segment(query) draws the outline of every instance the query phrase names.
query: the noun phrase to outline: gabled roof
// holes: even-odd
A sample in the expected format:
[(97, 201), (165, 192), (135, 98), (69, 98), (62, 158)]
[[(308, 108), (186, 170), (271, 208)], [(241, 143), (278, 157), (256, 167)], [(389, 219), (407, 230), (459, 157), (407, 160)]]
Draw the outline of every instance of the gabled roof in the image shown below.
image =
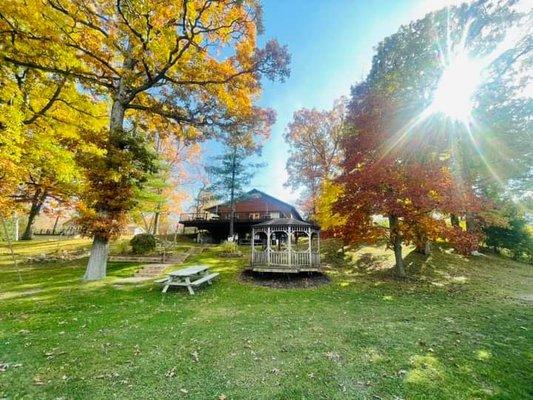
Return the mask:
[(279, 226), (283, 225), (288, 226), (313, 227), (314, 225), (310, 223), (296, 219), (292, 218), (278, 218), (269, 220), (253, 225), (258, 227), (265, 226)]
[[(295, 207), (274, 197), (269, 195), (266, 193), (254, 188), (241, 196), (235, 199), (235, 202), (237, 202), (248, 199), (254, 194), (259, 194), (263, 197), (275, 202), (282, 204), (287, 207), (289, 207), (294, 214), (297, 219), (302, 220), (303, 219)], [(229, 202), (225, 202), (208, 208), (206, 210), (211, 212), (219, 207), (224, 206), (230, 206)]]

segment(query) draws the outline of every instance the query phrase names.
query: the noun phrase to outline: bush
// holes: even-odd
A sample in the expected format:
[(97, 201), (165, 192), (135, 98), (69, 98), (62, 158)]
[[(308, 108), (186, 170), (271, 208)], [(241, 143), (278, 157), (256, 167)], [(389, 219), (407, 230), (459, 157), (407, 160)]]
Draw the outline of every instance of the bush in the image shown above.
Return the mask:
[(447, 237), (449, 242), (456, 251), (460, 254), (464, 256), (468, 256), (472, 254), (472, 252), (477, 251), (479, 247), (480, 238), (480, 234), (476, 232), (470, 232), (464, 231), (459, 227), (449, 227), (447, 231)]
[(115, 254), (125, 254), (129, 253), (130, 245), (129, 241), (127, 239), (125, 240), (118, 240), (113, 247), (112, 252)]
[(133, 237), (130, 242), (131, 247), (134, 254), (145, 254), (152, 251), (156, 248), (156, 238), (152, 234), (144, 233), (142, 234), (138, 234)]
[(528, 223), (525, 217), (515, 205), (509, 205), (501, 211), (507, 223), (500, 226), (492, 225), (486, 226), (483, 230), (486, 237), (485, 245), (497, 251), (504, 249), (510, 252), (512, 257), (516, 260), (527, 262), (531, 262), (533, 255), (533, 239), (528, 229)]
[(240, 254), (240, 252), (238, 246), (236, 242), (225, 241), (220, 245), (221, 253), (226, 254)]
[(340, 266), (344, 261), (345, 254), (344, 253), (344, 245), (342, 240), (334, 238), (330, 238), (321, 241), (321, 251), (324, 256), (324, 260), (325, 262), (336, 266)]

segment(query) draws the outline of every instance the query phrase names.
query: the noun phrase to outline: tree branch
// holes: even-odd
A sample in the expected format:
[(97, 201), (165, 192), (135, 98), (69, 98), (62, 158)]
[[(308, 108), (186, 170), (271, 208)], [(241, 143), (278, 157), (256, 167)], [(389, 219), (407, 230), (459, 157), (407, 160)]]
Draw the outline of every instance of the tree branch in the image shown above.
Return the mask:
[(34, 122), (40, 117), (44, 115), (52, 106), (58, 99), (59, 95), (60, 95), (61, 91), (65, 84), (66, 79), (64, 79), (60, 81), (61, 82), (57, 85), (56, 89), (53, 94), (45, 105), (30, 118), (23, 121), (24, 124), (28, 125)]
[(104, 78), (95, 74), (91, 74), (84, 72), (75, 72), (70, 70), (66, 70), (51, 66), (46, 66), (38, 64), (34, 62), (17, 60), (8, 56), (2, 56), (3, 60), (14, 65), (26, 67), (35, 69), (47, 72), (56, 73), (64, 76), (71, 77), (86, 81), (102, 86), (106, 87), (110, 89), (114, 89), (114, 85), (110, 83), (101, 79), (109, 80), (108, 78)]

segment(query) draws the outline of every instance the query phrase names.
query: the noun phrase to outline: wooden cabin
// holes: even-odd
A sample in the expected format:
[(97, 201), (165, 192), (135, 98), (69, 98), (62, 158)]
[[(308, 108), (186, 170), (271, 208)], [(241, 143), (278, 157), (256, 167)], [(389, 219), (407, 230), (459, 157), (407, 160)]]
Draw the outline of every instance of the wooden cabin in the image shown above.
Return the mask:
[[(239, 243), (244, 244), (251, 242), (252, 234), (252, 226), (258, 223), (279, 218), (286, 218), (303, 221), (303, 219), (294, 206), (284, 202), (256, 189), (253, 189), (235, 200), (234, 230), (238, 237)], [(229, 234), (231, 213), (231, 207), (230, 203), (226, 202), (208, 208), (200, 213), (185, 213), (180, 215), (180, 222), (186, 227), (195, 227), (199, 230), (209, 232), (213, 242), (217, 243), (228, 238)]]

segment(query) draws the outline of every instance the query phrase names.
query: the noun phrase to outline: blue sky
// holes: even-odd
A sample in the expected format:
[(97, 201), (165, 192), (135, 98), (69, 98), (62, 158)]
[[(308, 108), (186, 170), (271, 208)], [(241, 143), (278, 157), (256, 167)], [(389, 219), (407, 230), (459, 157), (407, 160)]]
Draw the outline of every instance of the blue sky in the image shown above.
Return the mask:
[[(449, 0), (263, 0), (265, 32), (260, 41), (276, 38), (281, 44), (287, 45), (291, 54), (291, 75), (284, 84), (265, 82), (260, 104), (274, 109), (277, 114), (277, 121), (272, 130), (271, 138), (264, 146), (262, 160), (268, 165), (257, 173), (250, 186), (292, 203), (297, 200), (298, 195), (283, 186), (287, 177), (285, 167), (287, 156), (286, 145), (283, 140), (283, 134), (295, 111), (303, 107), (323, 109), (331, 108), (334, 100), (342, 95), (348, 95), (351, 85), (363, 79), (370, 68), (375, 46), (385, 37), (397, 31), (400, 26), (423, 16), (428, 12), (461, 1)], [(208, 155), (216, 150), (217, 145), (210, 144), (206, 146)]]

